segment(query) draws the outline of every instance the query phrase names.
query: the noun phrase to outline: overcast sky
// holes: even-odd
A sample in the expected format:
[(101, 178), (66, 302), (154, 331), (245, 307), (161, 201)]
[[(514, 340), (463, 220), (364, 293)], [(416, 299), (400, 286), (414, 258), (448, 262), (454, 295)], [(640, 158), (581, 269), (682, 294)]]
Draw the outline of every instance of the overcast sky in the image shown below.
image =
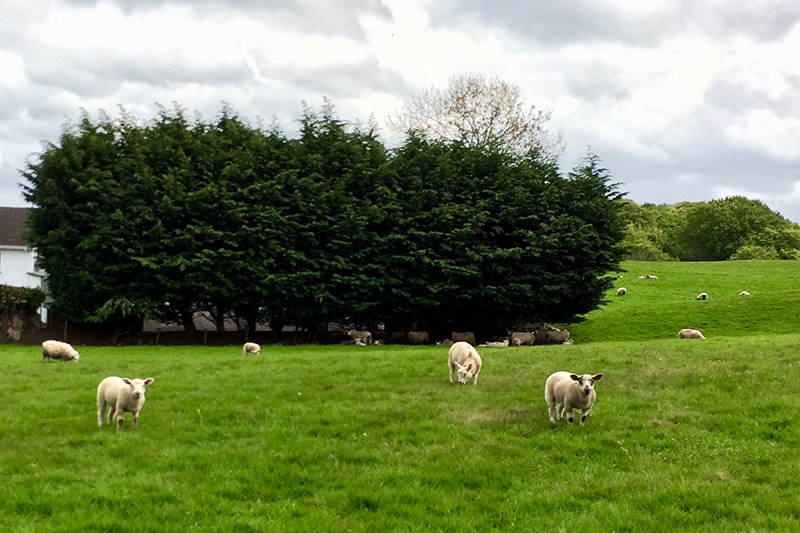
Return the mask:
[[(225, 102), (247, 119), (271, 121), (274, 115), (289, 137), (295, 134), (303, 100), (316, 107), (330, 97), (341, 119), (366, 121), (372, 114), (380, 125), (421, 89), (446, 86), (450, 76), (467, 73), (497, 76), (521, 87), (529, 104), (552, 111), (551, 129), (562, 133), (567, 149), (560, 161), (564, 171), (573, 168), (591, 147), (633, 201), (659, 203), (708, 200), (736, 194), (759, 199), (792, 221), (800, 222), (800, 3), (795, 0), (666, 0), (496, 1), (472, 0), (242, 0), (225, 2), (212, 0), (0, 0), (0, 206), (24, 206), (19, 185), (27, 158), (41, 151), (45, 141), (56, 142), (66, 122), (78, 119), (83, 108), (96, 118), (100, 109), (118, 117), (120, 107), (145, 120), (157, 114), (157, 103), (170, 107), (173, 101), (211, 121)], [(388, 131), (383, 129), (385, 143), (392, 144)]]

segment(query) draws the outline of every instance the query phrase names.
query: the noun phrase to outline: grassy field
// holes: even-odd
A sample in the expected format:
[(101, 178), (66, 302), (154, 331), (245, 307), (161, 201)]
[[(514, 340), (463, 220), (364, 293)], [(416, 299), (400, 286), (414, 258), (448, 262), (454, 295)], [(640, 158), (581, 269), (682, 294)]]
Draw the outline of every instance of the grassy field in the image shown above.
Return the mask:
[[(797, 320), (797, 282), (784, 277), (785, 299), (779, 289), (785, 263), (738, 263), (734, 273), (709, 264), (630, 264), (623, 280), (631, 293), (589, 317), (582, 327), (585, 339), (598, 339), (615, 317), (646, 316), (653, 339), (641, 340), (647, 330), (638, 324), (623, 331), (634, 340), (583, 342), (576, 328), (576, 345), (480, 349), (485, 364), (476, 386), (448, 383), (445, 347), (266, 346), (260, 356), (243, 357), (239, 347), (80, 347), (80, 363), (43, 362), (37, 347), (0, 345), (0, 477), (0, 531), (482, 531), (799, 531), (800, 523), (800, 430), (794, 418), (800, 406), (796, 377), (800, 363), (800, 324)], [(598, 401), (585, 426), (551, 425), (543, 397), (544, 378), (556, 369), (606, 374), (597, 386)], [(97, 384), (104, 376), (155, 377), (135, 432), (127, 415), (124, 430), (96, 426), (95, 393)], [(709, 307), (753, 326), (749, 332), (711, 320)], [(709, 338), (705, 341), (676, 339), (677, 326), (701, 327)], [(706, 316), (707, 326), (673, 316), (681, 306)], [(778, 314), (759, 300), (765, 291), (786, 309)], [(659, 275), (657, 283), (638, 280), (639, 272)], [(708, 302), (693, 301), (701, 289), (711, 294)], [(752, 292), (749, 301), (735, 296), (743, 288)], [(758, 279), (766, 271), (775, 279)]]

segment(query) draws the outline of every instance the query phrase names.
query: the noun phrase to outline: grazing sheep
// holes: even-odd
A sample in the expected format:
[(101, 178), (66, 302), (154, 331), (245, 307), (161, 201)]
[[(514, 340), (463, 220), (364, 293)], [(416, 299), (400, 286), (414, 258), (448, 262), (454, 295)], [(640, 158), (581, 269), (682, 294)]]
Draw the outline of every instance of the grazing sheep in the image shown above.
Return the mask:
[(659, 279), (658, 276), (654, 275), (647, 275), (646, 274), (645, 279), (657, 280)]
[(528, 345), (533, 345), (536, 339), (536, 335), (535, 332), (513, 332), (511, 335), (511, 345), (515, 346)]
[(451, 332), (451, 338), (454, 343), (461, 342), (466, 342), (470, 344), (475, 345), (476, 341), (474, 333), (470, 332)]
[(472, 345), (464, 341), (460, 341), (455, 343), (450, 347), (448, 355), (448, 365), (451, 384), (454, 380), (454, 376), (457, 372), (458, 383), (463, 385), (473, 378), (475, 386), (477, 383), (477, 378), (482, 366), (482, 360), (478, 353)]
[(603, 378), (603, 373), (593, 375), (589, 374), (579, 375), (564, 371), (552, 373), (547, 379), (545, 385), (545, 399), (548, 405), (549, 419), (554, 423), (566, 414), (569, 424), (573, 424), (573, 408), (582, 410), (580, 424), (583, 425), (595, 401), (596, 395), (593, 384)]
[(145, 388), (154, 382), (154, 378), (140, 379), (130, 379), (113, 376), (104, 379), (100, 382), (97, 391), (98, 426), (102, 428), (106, 407), (110, 407), (108, 414), (108, 423), (112, 425), (112, 421), (116, 414), (118, 431), (123, 427), (124, 419), (124, 412), (132, 412), (132, 428), (138, 428), (138, 416), (145, 402)]
[(698, 330), (686, 328), (679, 331), (679, 338), (688, 339), (705, 339), (702, 333)]
[(243, 355), (256, 355), (260, 354), (261, 348), (259, 344), (250, 342), (248, 342), (243, 345)]
[(47, 340), (42, 343), (43, 360), (51, 359), (65, 361), (71, 361), (78, 362), (80, 358), (80, 355), (70, 344), (54, 340)]
[(568, 330), (537, 330), (535, 334), (535, 344), (539, 345), (552, 344), (562, 344), (569, 340), (569, 336), (570, 334)]
[(622, 296), (626, 295), (627, 291), (628, 290), (624, 287), (619, 287), (616, 292), (617, 296)]
[(704, 292), (701, 292), (701, 293), (697, 295), (696, 300), (707, 300), (708, 298), (708, 294)]
[(741, 292), (738, 294), (741, 296), (748, 296), (751, 294), (747, 291), (745, 290)]
[(407, 338), (410, 344), (430, 344), (430, 337), (428, 332), (424, 331), (409, 331), (407, 334)]
[(363, 346), (365, 345), (372, 344), (372, 335), (369, 331), (365, 331), (349, 330), (348, 334), (354, 342), (355, 345), (359, 345)]

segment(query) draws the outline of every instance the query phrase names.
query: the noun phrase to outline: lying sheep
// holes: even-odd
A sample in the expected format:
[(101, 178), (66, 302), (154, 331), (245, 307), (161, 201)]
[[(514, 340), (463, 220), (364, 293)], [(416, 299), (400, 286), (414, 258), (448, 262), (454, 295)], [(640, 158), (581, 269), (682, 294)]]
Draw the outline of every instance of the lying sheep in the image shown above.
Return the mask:
[(454, 380), (454, 374), (457, 374), (459, 384), (465, 384), (469, 379), (473, 379), (476, 386), (477, 378), (482, 366), (482, 360), (478, 353), (472, 345), (464, 341), (460, 341), (453, 344), (449, 349), (448, 364), (451, 384)]
[(424, 331), (409, 331), (407, 334), (408, 343), (413, 344), (430, 344), (430, 337), (428, 332)]
[(626, 295), (627, 291), (628, 290), (624, 287), (621, 287), (617, 289), (616, 293), (618, 296), (622, 296)]
[(65, 361), (71, 361), (78, 362), (80, 358), (80, 355), (70, 344), (54, 340), (47, 340), (42, 343), (43, 360), (51, 359)]
[(646, 274), (645, 279), (656, 280), (660, 279), (655, 275), (647, 275)]
[(738, 294), (741, 296), (748, 296), (751, 294), (747, 291), (745, 290), (741, 292)]
[(351, 329), (348, 333), (355, 345), (367, 345), (372, 344), (372, 334), (368, 331), (360, 331)]
[(476, 341), (474, 333), (470, 332), (451, 332), (451, 338), (454, 343), (461, 342), (466, 342), (470, 344), (475, 345)]
[(698, 330), (686, 328), (679, 331), (679, 338), (688, 339), (705, 339), (702, 333)]
[(535, 332), (512, 332), (511, 337), (511, 345), (515, 346), (528, 345), (533, 345), (535, 341), (536, 337)]
[(708, 298), (708, 294), (704, 292), (701, 292), (701, 293), (697, 295), (696, 300), (707, 300)]
[(248, 342), (243, 345), (243, 355), (256, 355), (260, 354), (261, 348), (259, 344), (250, 342)]
[(564, 371), (552, 373), (547, 379), (545, 385), (545, 399), (548, 405), (549, 419), (553, 423), (562, 418), (566, 412), (569, 425), (573, 423), (573, 410), (578, 409), (582, 410), (580, 424), (583, 425), (595, 401), (596, 395), (593, 384), (603, 378), (603, 373), (593, 375), (589, 374), (579, 375)]
[(106, 409), (109, 405), (108, 423), (112, 425), (112, 421), (116, 414), (118, 431), (123, 427), (124, 419), (124, 412), (132, 412), (132, 428), (138, 428), (138, 416), (145, 402), (145, 388), (154, 382), (154, 378), (140, 379), (131, 379), (112, 376), (102, 380), (98, 386), (97, 393), (98, 427), (102, 427)]

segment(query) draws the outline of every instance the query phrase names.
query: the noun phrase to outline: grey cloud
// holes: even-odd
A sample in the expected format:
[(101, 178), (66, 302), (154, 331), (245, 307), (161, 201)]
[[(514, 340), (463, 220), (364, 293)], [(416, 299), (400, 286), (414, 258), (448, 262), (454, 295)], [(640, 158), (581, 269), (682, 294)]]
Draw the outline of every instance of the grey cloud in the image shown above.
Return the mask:
[(575, 65), (565, 73), (565, 84), (568, 91), (571, 95), (589, 102), (596, 103), (605, 99), (616, 100), (623, 100), (628, 98), (630, 94), (627, 84), (624, 79), (624, 73), (615, 67), (600, 63), (595, 63), (584, 65)]
[(742, 113), (752, 109), (769, 109), (779, 116), (800, 118), (800, 76), (783, 75), (789, 89), (773, 97), (761, 90), (754, 89), (741, 82), (727, 79), (723, 76), (717, 76), (705, 91), (704, 100), (708, 105), (734, 113)]

